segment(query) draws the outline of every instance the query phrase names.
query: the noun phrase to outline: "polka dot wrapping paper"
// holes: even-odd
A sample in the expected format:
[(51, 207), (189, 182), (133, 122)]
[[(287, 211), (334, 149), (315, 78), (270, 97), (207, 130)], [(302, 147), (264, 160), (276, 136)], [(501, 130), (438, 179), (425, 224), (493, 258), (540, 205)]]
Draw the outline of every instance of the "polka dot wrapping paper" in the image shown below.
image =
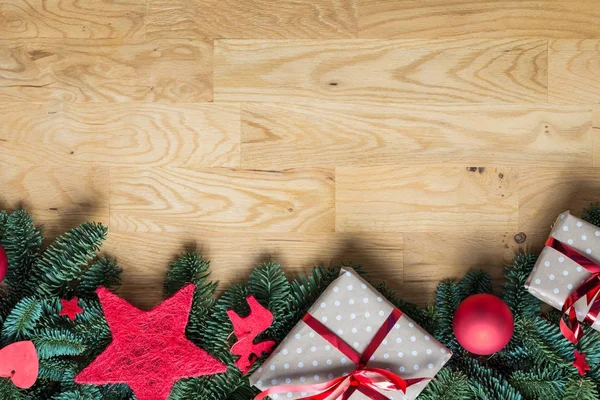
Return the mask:
[[(560, 310), (568, 297), (573, 292), (592, 275), (586, 269), (553, 247), (546, 246), (542, 251), (526, 283), (526, 287), (530, 293), (544, 302)], [(568, 246), (595, 263), (600, 265), (600, 228), (571, 215), (568, 210), (560, 215), (553, 226), (550, 236), (559, 242)], [(578, 320), (583, 321), (591, 305), (585, 298), (581, 298), (574, 306)], [(595, 330), (600, 330), (600, 318), (592, 326)]]
[[(394, 309), (393, 305), (382, 296), (352, 269), (342, 269), (339, 276), (323, 293), (308, 312), (350, 346), (362, 354), (379, 329)], [(250, 382), (261, 390), (280, 385), (309, 385), (327, 382), (355, 370), (356, 366), (339, 351), (304, 322), (300, 321), (263, 364), (250, 378)], [(433, 378), (436, 374), (451, 357), (451, 352), (403, 313), (371, 358), (366, 367), (387, 369), (405, 379), (422, 378)], [(428, 380), (409, 386), (405, 394), (399, 391), (381, 390), (388, 399), (415, 399), (428, 383)], [(318, 392), (272, 394), (271, 399), (295, 399), (318, 393)], [(351, 396), (351, 400), (369, 399), (359, 391), (355, 391)]]

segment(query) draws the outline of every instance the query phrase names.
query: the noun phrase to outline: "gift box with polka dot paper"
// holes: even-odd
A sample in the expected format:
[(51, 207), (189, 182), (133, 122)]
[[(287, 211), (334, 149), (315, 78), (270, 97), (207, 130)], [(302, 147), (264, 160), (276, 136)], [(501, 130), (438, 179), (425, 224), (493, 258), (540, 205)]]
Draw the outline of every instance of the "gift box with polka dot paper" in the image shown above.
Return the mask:
[[(310, 309), (308, 313), (318, 320), (361, 355), (395, 307), (353, 270), (348, 268), (341, 270), (340, 275), (325, 291)], [(304, 322), (300, 321), (255, 373), (250, 378), (250, 382), (262, 391), (273, 386), (288, 385), (307, 385), (327, 382), (355, 370), (356, 366), (339, 351)], [(451, 352), (403, 313), (368, 362), (367, 367), (388, 369), (404, 379), (421, 378), (433, 378), (436, 374), (451, 357)], [(430, 381), (426, 380), (408, 387), (406, 394), (399, 391), (381, 390), (388, 399), (415, 399)], [(270, 398), (293, 399), (316, 394), (316, 392), (272, 394)], [(352, 400), (367, 399), (359, 390), (350, 395)]]
[[(591, 276), (590, 272), (562, 253), (551, 247), (545, 245), (526, 283), (526, 287), (530, 293), (544, 302), (560, 310), (569, 295), (577, 289), (579, 285)], [(559, 216), (552, 228), (550, 236), (573, 249), (595, 263), (600, 265), (600, 228), (576, 217), (566, 211)], [(574, 307), (579, 320), (583, 321), (591, 305), (584, 297), (575, 303)], [(592, 326), (595, 330), (600, 330), (600, 318)]]

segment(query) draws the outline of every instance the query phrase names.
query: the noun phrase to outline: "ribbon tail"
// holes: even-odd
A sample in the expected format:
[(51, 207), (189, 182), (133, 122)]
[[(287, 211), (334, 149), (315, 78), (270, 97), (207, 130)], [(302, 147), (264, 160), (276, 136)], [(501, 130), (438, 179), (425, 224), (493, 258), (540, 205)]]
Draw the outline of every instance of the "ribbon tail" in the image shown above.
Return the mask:
[(275, 394), (284, 393), (317, 392), (321, 392), (298, 400), (326, 400), (336, 389), (344, 384), (344, 382), (348, 380), (348, 377), (339, 377), (330, 381), (318, 384), (281, 385), (275, 386), (268, 388), (257, 395), (253, 400), (261, 400), (268, 396)]
[(357, 388), (358, 390), (370, 399), (375, 400), (390, 400), (390, 399), (376, 390), (369, 386), (365, 385), (359, 385)]
[(349, 379), (345, 379), (342, 381), (338, 381), (335, 385), (320, 393), (319, 393), (298, 399), (299, 400), (318, 400), (337, 399), (341, 397), (350, 387)]
[(564, 337), (574, 344), (577, 344), (579, 340), (582, 336), (582, 331), (580, 325), (578, 321), (574, 323), (570, 326), (561, 318), (560, 325), (560, 330)]
[(405, 393), (408, 386), (407, 381), (392, 372), (385, 369), (377, 368), (366, 368), (362, 373), (357, 376), (357, 380), (366, 386), (373, 387), (384, 390), (399, 391)]
[[(563, 305), (562, 311), (563, 313), (563, 318), (561, 318), (560, 327), (561, 331), (566, 338), (574, 344), (577, 344), (579, 340), (583, 335), (583, 330), (577, 318), (576, 312), (574, 308), (576, 302), (583, 298), (595, 298), (600, 290), (600, 277), (596, 274), (594, 274), (581, 284), (575, 291), (570, 294)], [(565, 322), (564, 317), (566, 317), (568, 322)], [(595, 309), (594, 303), (591, 307)]]

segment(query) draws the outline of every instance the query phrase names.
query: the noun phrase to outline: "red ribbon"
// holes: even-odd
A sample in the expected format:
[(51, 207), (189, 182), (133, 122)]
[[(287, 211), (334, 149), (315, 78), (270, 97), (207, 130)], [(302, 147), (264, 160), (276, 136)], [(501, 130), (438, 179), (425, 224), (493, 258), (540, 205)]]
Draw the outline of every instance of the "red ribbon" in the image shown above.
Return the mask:
[(566, 338), (574, 344), (577, 344), (579, 340), (583, 335), (582, 327), (577, 317), (574, 305), (578, 300), (585, 297), (588, 303), (594, 301), (583, 322), (593, 324), (597, 318), (600, 312), (600, 299), (595, 299), (600, 291), (600, 266), (574, 249), (550, 236), (545, 245), (551, 247), (572, 260), (589, 271), (592, 275), (582, 283), (581, 283), (577, 289), (570, 294), (563, 305), (562, 309), (563, 315), (567, 315), (567, 321), (562, 318), (560, 322), (560, 327), (561, 331)]
[(379, 368), (368, 368), (367, 363), (400, 318), (403, 313), (395, 307), (392, 312), (381, 326), (372, 340), (361, 355), (328, 328), (308, 313), (303, 318), (304, 322), (352, 361), (356, 365), (356, 369), (351, 373), (320, 384), (296, 385), (280, 385), (269, 388), (256, 396), (254, 400), (260, 400), (275, 393), (300, 392), (320, 392), (298, 400), (314, 400), (337, 399), (346, 400), (357, 390), (373, 400), (390, 400), (378, 390), (405, 392), (408, 387), (426, 379), (422, 378), (405, 380), (399, 376), (387, 370)]

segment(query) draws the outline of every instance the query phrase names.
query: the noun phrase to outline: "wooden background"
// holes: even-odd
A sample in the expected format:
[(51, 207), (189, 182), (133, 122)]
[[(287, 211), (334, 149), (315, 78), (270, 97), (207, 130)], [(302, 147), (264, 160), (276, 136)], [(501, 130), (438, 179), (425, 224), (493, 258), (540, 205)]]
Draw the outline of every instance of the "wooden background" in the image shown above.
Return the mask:
[[(387, 279), (408, 301), (429, 302), (439, 279), (462, 276), (469, 268), (485, 268), (498, 280), (516, 250), (538, 250), (555, 216), (569, 207), (575, 211), (600, 198), (600, 18), (598, 0), (0, 0), (0, 207), (15, 209), (21, 202), (43, 225), (50, 238), (86, 220), (102, 221), (111, 228), (105, 250), (118, 259), (125, 272), (121, 293), (134, 304), (148, 308), (160, 300), (165, 267), (180, 251), (199, 251), (212, 261), (213, 277), (226, 284), (243, 280), (255, 265), (270, 258), (285, 265), (291, 275), (320, 263), (326, 265), (341, 261), (363, 263), (375, 279)], [(527, 236), (520, 245), (513, 237), (521, 231)]]

